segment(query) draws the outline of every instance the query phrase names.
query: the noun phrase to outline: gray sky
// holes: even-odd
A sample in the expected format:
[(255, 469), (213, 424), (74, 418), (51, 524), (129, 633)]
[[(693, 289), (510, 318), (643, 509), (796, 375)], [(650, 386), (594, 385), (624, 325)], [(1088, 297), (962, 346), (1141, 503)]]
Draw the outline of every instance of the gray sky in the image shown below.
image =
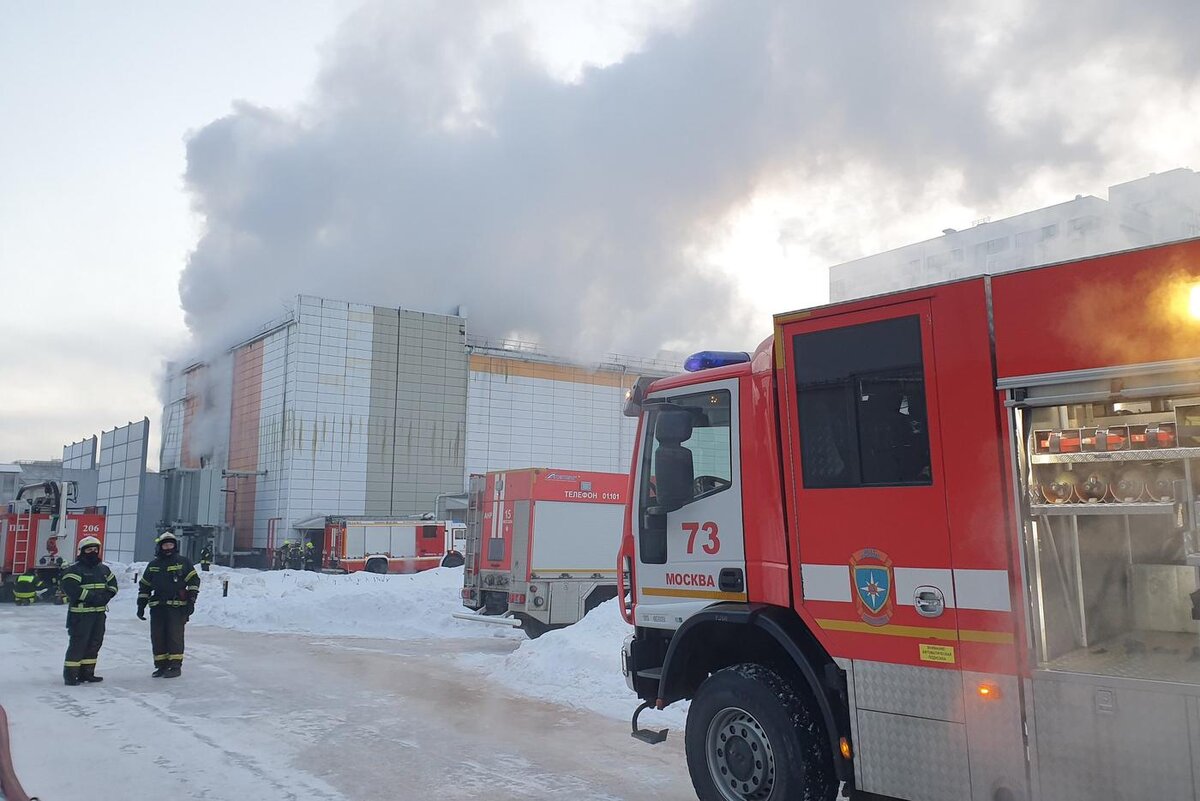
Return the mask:
[(865, 3), (839, 7), (767, 2), (655, 4), (652, 14), (636, 3), (464, 2), (124, 4), (120, 16), (95, 4), (10, 4), (0, 16), (0, 107), (9, 123), (0, 128), (0, 272), (6, 282), (0, 403), (0, 459), (57, 457), (62, 443), (147, 414), (158, 425), (156, 387), (165, 357), (226, 345), (300, 291), (442, 311), (465, 302), (475, 331), (540, 339), (558, 350), (651, 353), (661, 347), (749, 347), (769, 329), (769, 313), (824, 302), (827, 265), (934, 235), (943, 228), (1055, 203), (1154, 171), (1200, 164), (1198, 61), (1189, 34), (1200, 27), (1196, 3), (1181, 1), (1134, 8), (1122, 3)]

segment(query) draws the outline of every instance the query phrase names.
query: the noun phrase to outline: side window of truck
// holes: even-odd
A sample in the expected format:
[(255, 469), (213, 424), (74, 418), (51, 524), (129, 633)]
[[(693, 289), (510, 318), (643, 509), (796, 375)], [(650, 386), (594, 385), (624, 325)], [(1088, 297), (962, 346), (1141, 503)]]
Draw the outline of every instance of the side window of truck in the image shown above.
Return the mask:
[(728, 390), (715, 390), (688, 395), (671, 397), (669, 401), (656, 403), (649, 414), (642, 451), (643, 456), (641, 485), (640, 558), (643, 563), (660, 564), (666, 562), (666, 514), (701, 499), (717, 494), (732, 486), (731, 394)]
[(920, 320), (914, 315), (795, 335), (793, 339), (803, 479), (805, 488), (930, 485), (932, 478)]

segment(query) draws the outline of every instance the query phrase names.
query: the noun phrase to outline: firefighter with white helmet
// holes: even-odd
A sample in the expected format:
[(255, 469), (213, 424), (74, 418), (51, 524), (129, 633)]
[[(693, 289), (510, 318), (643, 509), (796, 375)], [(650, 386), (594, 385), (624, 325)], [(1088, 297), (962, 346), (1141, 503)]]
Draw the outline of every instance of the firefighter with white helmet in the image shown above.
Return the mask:
[(69, 642), (64, 663), (64, 684), (72, 686), (103, 681), (102, 677), (95, 675), (98, 654), (103, 642), (106, 623), (107, 603), (118, 593), (117, 579), (110, 569), (100, 561), (101, 542), (97, 537), (87, 536), (79, 541), (77, 550), (78, 560), (66, 570), (59, 587), (70, 603), (67, 619)]
[(155, 669), (151, 676), (171, 678), (180, 677), (184, 651), (184, 627), (193, 611), (200, 587), (200, 580), (193, 564), (178, 553), (178, 543), (175, 535), (169, 531), (162, 534), (156, 541), (156, 556), (148, 565), (140, 581), (137, 603), (137, 617), (144, 620), (146, 607), (150, 608), (152, 650)]

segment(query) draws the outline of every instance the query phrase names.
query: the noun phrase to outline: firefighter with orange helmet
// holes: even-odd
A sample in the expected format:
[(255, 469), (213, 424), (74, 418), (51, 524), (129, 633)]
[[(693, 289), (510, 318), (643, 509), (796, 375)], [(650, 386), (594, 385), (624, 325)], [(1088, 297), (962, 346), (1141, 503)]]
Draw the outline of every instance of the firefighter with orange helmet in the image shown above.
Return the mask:
[(98, 656), (105, 635), (107, 604), (117, 594), (118, 588), (116, 577), (100, 559), (101, 542), (97, 537), (87, 536), (78, 542), (78, 560), (66, 570), (59, 587), (70, 603), (67, 618), (69, 642), (64, 663), (64, 684), (72, 686), (103, 681), (95, 672)]

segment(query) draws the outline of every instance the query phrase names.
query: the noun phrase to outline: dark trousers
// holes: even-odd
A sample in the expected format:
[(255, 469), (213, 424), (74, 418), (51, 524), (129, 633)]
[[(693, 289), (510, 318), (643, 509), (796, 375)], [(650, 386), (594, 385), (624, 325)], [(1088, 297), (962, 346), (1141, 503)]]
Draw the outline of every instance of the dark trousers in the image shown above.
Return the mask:
[(80, 613), (71, 613), (68, 616), (67, 628), (69, 636), (69, 642), (64, 663), (64, 679), (89, 677), (94, 674), (98, 656), (104, 638), (106, 623), (106, 614), (102, 612)]
[(187, 618), (186, 607), (158, 606), (150, 609), (150, 626), (155, 668), (180, 668), (184, 654), (184, 631)]

